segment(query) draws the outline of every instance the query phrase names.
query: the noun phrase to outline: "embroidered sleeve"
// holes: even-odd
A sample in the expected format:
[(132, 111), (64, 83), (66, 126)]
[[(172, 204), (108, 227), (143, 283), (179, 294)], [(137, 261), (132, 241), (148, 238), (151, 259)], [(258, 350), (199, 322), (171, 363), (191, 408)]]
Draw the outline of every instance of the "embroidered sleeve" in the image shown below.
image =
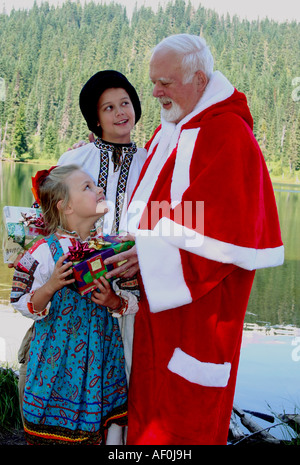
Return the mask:
[(48, 315), (51, 304), (51, 302), (49, 302), (45, 309), (39, 312), (35, 311), (34, 306), (31, 300), (34, 294), (34, 291), (33, 291), (28, 294), (30, 295), (26, 296), (30, 298), (29, 299), (27, 302), (27, 306), (29, 313), (35, 317), (39, 317), (42, 318)]
[(129, 279), (121, 278), (113, 281), (112, 286), (117, 295), (119, 295), (123, 301), (123, 306), (119, 314), (113, 313), (113, 317), (119, 317), (123, 315), (135, 314), (138, 310), (138, 303), (140, 299), (140, 293), (137, 279), (138, 278), (134, 277)]
[(47, 315), (50, 308), (50, 302), (42, 312), (36, 313), (34, 310), (31, 300), (34, 291), (42, 286), (49, 278), (53, 270), (51, 264), (51, 262), (44, 267), (40, 265), (39, 261), (41, 253), (34, 253), (26, 252), (16, 267), (13, 279), (11, 297), (11, 303), (14, 308), (26, 317), (36, 320), (42, 319)]

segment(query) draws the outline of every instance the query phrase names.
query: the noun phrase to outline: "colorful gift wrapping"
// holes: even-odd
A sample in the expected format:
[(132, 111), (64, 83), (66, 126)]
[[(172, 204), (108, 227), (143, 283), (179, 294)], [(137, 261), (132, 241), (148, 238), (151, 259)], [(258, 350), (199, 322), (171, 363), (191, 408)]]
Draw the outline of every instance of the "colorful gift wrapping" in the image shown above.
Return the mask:
[[(122, 262), (112, 265), (104, 265), (104, 260), (113, 255), (118, 254), (131, 248), (135, 243), (131, 241), (122, 242), (117, 236), (105, 236), (102, 238), (96, 238), (91, 240), (88, 245), (85, 242), (84, 246), (80, 246), (75, 250), (71, 246), (68, 261), (73, 259), (73, 276), (74, 274), (76, 288), (80, 295), (84, 295), (96, 288), (95, 284), (93, 282), (94, 279), (98, 279), (122, 263)], [(77, 259), (81, 257), (80, 261)]]
[(3, 220), (5, 227), (5, 231), (3, 237), (3, 257), (4, 263), (13, 263), (19, 254), (23, 252), (32, 246), (34, 242), (44, 235), (45, 231), (41, 210), (36, 208), (19, 207), (5, 206), (3, 209)]

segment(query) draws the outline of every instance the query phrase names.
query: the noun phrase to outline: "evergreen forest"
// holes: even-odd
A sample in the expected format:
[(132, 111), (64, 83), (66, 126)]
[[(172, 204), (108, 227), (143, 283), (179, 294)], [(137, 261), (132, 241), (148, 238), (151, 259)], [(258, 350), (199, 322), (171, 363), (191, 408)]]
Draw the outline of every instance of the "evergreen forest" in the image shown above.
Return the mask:
[(241, 20), (236, 16), (220, 16), (212, 10), (201, 7), (195, 9), (188, 1), (174, 0), (155, 12), (150, 8), (136, 7), (130, 20), (124, 7), (116, 1), (110, 5), (88, 2), (83, 6), (79, 3), (67, 1), (60, 7), (52, 7), (46, 2), (39, 6), (35, 3), (30, 10), (12, 10), (10, 14), (0, 13), (0, 158), (18, 161), (36, 161), (55, 160), (76, 141), (87, 138), (89, 131), (79, 109), (78, 98), (83, 85), (92, 74), (103, 69), (115, 69), (124, 73), (136, 88), (141, 99), (143, 112), (142, 117), (135, 129), (134, 138), (138, 145), (144, 145), (160, 122), (160, 110), (158, 102), (152, 96), (152, 85), (149, 78), (149, 61), (152, 48), (163, 38), (172, 34), (185, 32), (204, 36), (215, 58), (215, 68), (223, 72), (236, 88), (246, 94), (254, 120), (254, 132), (264, 154), (271, 176), (293, 181), (298, 180), (300, 165), (300, 73), (299, 66), (300, 26), (298, 22), (278, 23), (269, 19), (252, 21)]

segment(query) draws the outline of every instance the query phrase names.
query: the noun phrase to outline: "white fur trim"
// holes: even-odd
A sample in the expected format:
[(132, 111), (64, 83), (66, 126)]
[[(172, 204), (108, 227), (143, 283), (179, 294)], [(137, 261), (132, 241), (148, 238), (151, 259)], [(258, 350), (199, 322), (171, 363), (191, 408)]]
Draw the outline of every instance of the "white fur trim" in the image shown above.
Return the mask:
[[(173, 140), (177, 142), (177, 137), (173, 137), (176, 132), (176, 126), (170, 123), (169, 123), (163, 132), (163, 136), (159, 138), (159, 145), (150, 163), (142, 180), (135, 193), (127, 212), (128, 226), (128, 231), (134, 233), (138, 227), (141, 217), (143, 213), (143, 209), (147, 204), (152, 191), (156, 183), (158, 176), (170, 154), (170, 141)], [(144, 206), (140, 211), (139, 211), (133, 206), (137, 203)], [(162, 130), (158, 133), (161, 134)], [(149, 154), (153, 152), (149, 152)]]
[(188, 381), (202, 386), (211, 387), (226, 387), (229, 379), (231, 367), (231, 363), (218, 364), (206, 362), (202, 362), (184, 352), (180, 348), (176, 348), (168, 365), (168, 369), (172, 372), (182, 377)]
[(251, 270), (282, 265), (284, 258), (284, 246), (262, 249), (247, 248), (224, 242), (205, 236), (176, 223), (164, 217), (157, 224), (153, 231), (145, 230), (139, 230), (136, 237), (136, 243), (141, 273), (151, 312), (154, 313), (188, 304), (192, 301), (190, 291), (184, 279), (180, 253), (181, 249), (208, 259), (227, 264), (233, 264), (247, 270)]
[[(173, 308), (192, 302), (190, 291), (184, 280), (180, 253), (179, 249), (165, 241), (164, 238), (157, 236), (155, 232), (151, 231), (139, 231), (139, 233), (136, 237), (136, 244), (139, 260), (140, 269), (151, 312), (154, 313)], [(147, 233), (147, 236), (142, 235), (143, 232)]]
[(190, 185), (190, 165), (192, 157), (194, 153), (194, 146), (200, 130), (200, 128), (195, 128), (187, 131), (183, 130), (180, 136), (179, 142), (178, 144), (176, 158), (171, 187), (171, 202), (179, 201), (180, 203), (183, 194)]
[[(208, 108), (220, 102), (225, 100), (231, 96), (234, 92), (234, 87), (224, 75), (219, 71), (215, 71), (212, 75), (206, 87), (205, 91), (197, 105), (193, 111), (192, 116), (203, 111)], [(184, 124), (187, 121), (183, 120)]]
[(232, 264), (248, 270), (251, 270), (282, 265), (284, 260), (284, 246), (280, 246), (272, 248), (259, 249), (244, 247), (221, 241), (205, 236), (195, 231), (178, 224), (163, 216), (154, 229), (154, 232), (164, 237), (164, 240), (176, 247), (198, 255), (208, 259), (224, 263)]
[[(204, 93), (192, 112), (184, 118), (176, 125), (173, 123), (168, 122), (161, 118), (162, 128), (156, 135), (149, 148), (148, 152), (149, 156), (157, 145), (157, 149), (140, 184), (137, 189), (132, 200), (142, 202), (146, 205), (156, 182), (159, 173), (178, 142), (182, 126), (198, 114), (211, 106), (228, 98), (234, 93), (234, 87), (220, 71), (215, 71), (209, 81)], [(131, 226), (130, 232), (134, 233), (138, 227), (143, 211), (137, 216), (135, 211), (134, 214), (136, 223), (133, 229), (133, 221), (130, 209), (128, 211), (128, 221)], [(180, 179), (180, 169), (172, 182), (171, 192), (175, 194), (177, 190), (182, 191), (182, 185), (178, 188), (174, 183)], [(189, 169), (190, 162), (186, 162), (185, 170)], [(185, 171), (185, 180), (187, 179), (187, 175)], [(176, 195), (174, 199), (176, 202)]]

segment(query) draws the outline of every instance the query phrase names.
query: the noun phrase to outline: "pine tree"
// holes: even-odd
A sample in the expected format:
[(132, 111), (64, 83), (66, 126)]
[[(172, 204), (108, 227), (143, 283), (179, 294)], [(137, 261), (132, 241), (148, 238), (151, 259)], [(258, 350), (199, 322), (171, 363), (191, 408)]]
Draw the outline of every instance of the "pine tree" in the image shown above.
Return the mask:
[(46, 129), (44, 143), (44, 151), (47, 159), (48, 158), (53, 159), (57, 154), (57, 144), (58, 140), (57, 133), (57, 129), (52, 121), (50, 121)]
[(13, 158), (19, 159), (26, 153), (28, 149), (26, 137), (26, 133), (25, 110), (25, 106), (23, 102), (19, 108), (18, 114), (17, 115), (13, 135), (12, 145), (13, 147)]
[[(83, 84), (97, 71), (110, 68), (123, 72), (135, 86), (140, 96), (142, 105), (142, 117), (134, 135), (137, 144), (142, 145), (152, 134), (160, 120), (160, 107), (152, 95), (152, 85), (149, 79), (149, 61), (152, 48), (162, 39), (171, 34), (183, 32), (204, 36), (214, 56), (215, 68), (223, 72), (236, 88), (245, 93), (254, 119), (254, 132), (263, 146), (264, 155), (271, 169), (274, 164), (277, 171), (294, 172), (299, 169), (299, 102), (294, 100), (299, 86), (294, 80), (299, 76), (299, 60), (297, 47), (290, 44), (298, 44), (300, 40), (300, 26), (297, 22), (279, 24), (274, 21), (241, 21), (238, 17), (220, 16), (210, 9), (192, 6), (189, 0), (171, 0), (166, 7), (160, 6), (156, 12), (145, 6), (135, 8), (130, 23), (124, 7), (116, 3), (108, 4), (82, 3), (69, 1), (58, 7), (50, 7), (46, 1), (39, 7), (36, 2), (30, 10), (12, 11), (10, 15), (0, 14), (0, 78), (5, 80), (5, 101), (0, 100), (0, 128), (5, 128), (6, 142), (0, 149), (5, 157), (12, 153), (20, 159), (28, 149), (37, 157), (42, 157), (47, 145), (55, 156), (81, 138), (87, 137), (88, 130), (79, 109), (78, 98)], [(53, 136), (53, 127), (57, 129), (56, 140)]]

